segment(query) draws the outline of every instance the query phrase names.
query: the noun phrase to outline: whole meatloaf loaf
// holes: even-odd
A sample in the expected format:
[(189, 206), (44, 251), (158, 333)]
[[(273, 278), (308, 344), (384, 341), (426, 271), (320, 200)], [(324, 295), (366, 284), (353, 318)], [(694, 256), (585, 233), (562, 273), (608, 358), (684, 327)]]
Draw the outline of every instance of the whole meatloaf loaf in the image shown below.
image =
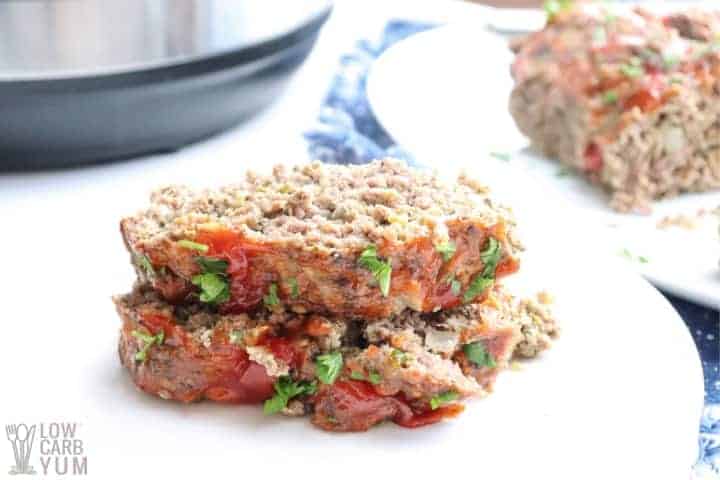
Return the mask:
[[(234, 403), (264, 403), (265, 412), (312, 416), (312, 422), (320, 428), (337, 431), (361, 431), (387, 419), (406, 427), (417, 427), (458, 415), (464, 409), (457, 401), (472, 396), (481, 396), (490, 391), (497, 373), (507, 365), (514, 353), (527, 357), (528, 351), (520, 352), (523, 344), (538, 345), (538, 333), (554, 335), (554, 322), (545, 309), (542, 322), (537, 319), (526, 301), (520, 303), (496, 285), (481, 303), (471, 304), (448, 311), (426, 314), (409, 311), (379, 322), (279, 311), (258, 310), (252, 313), (222, 314), (210, 305), (197, 303), (181, 306), (170, 304), (148, 285), (138, 286), (129, 294), (116, 297), (115, 302), (122, 324), (119, 348), (120, 359), (140, 389), (165, 399), (189, 402), (203, 399)], [(527, 330), (528, 324), (535, 324), (541, 330)]]
[(436, 175), (411, 169), (400, 161), (384, 160), (361, 166), (331, 166), (313, 163), (288, 169), (277, 165), (268, 177), (249, 173), (244, 182), (214, 190), (199, 191), (181, 187), (166, 187), (153, 193), (149, 209), (121, 221), (121, 230), (141, 281), (151, 286), (169, 303), (180, 304), (197, 301), (215, 306), (222, 314), (241, 313), (261, 307), (281, 307), (299, 313), (309, 312), (380, 320), (408, 309), (420, 312), (433, 312), (480, 300), (496, 279), (517, 270), (519, 245), (514, 237), (514, 223), (508, 211), (492, 202), (483, 186), (463, 176), (454, 184), (443, 183)]
[(566, 2), (568, 6), (550, 17), (544, 29), (513, 43), (516, 56), (512, 69), (515, 85), (510, 101), (510, 110), (520, 129), (545, 154), (582, 173), (611, 193), (611, 205), (618, 211), (648, 213), (652, 200), (687, 192), (720, 188), (720, 20), (719, 14), (695, 11), (662, 17), (640, 9), (618, 13), (603, 3)]

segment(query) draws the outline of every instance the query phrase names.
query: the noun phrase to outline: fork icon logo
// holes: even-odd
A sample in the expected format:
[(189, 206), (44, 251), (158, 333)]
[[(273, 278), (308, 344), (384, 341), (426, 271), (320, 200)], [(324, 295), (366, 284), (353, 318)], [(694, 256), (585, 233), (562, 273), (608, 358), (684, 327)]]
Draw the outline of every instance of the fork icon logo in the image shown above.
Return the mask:
[(32, 425), (29, 429), (27, 425), (22, 424), (7, 424), (5, 427), (8, 440), (12, 445), (15, 461), (15, 465), (11, 467), (10, 475), (25, 474), (35, 474), (36, 472), (33, 467), (29, 464), (29, 460), (35, 435), (36, 425)]

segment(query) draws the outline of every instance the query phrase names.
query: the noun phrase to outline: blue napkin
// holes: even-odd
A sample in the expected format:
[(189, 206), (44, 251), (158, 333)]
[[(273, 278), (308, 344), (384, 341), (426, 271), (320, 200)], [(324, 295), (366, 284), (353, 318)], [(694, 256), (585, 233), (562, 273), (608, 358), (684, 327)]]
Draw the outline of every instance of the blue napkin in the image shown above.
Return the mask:
[[(315, 126), (305, 134), (311, 157), (328, 163), (347, 164), (363, 164), (380, 157), (391, 156), (404, 159), (411, 164), (415, 164), (411, 155), (396, 145), (374, 117), (365, 93), (366, 80), (371, 64), (387, 48), (398, 41), (411, 35), (435, 27), (433, 24), (396, 20), (387, 24), (380, 38), (375, 41), (359, 40), (354, 49), (341, 57), (339, 69), (334, 77)], [(700, 455), (694, 468), (697, 476), (705, 478), (709, 475), (720, 477), (720, 330), (720, 313), (678, 298), (663, 292), (685, 321), (695, 341), (702, 360), (705, 379), (705, 410), (700, 423)]]

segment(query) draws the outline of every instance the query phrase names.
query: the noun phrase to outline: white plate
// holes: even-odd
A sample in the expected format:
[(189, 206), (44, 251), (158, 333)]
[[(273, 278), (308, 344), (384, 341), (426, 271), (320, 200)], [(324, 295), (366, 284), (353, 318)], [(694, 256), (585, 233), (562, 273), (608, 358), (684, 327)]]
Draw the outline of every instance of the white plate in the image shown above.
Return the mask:
[[(515, 196), (529, 197), (541, 215), (567, 219), (568, 224), (581, 225), (590, 233), (587, 241), (597, 249), (614, 254), (626, 250), (637, 260), (628, 261), (649, 279), (664, 289), (712, 307), (720, 307), (720, 242), (717, 216), (705, 215), (694, 230), (688, 231), (676, 227), (662, 230), (655, 226), (666, 215), (693, 215), (700, 209), (710, 209), (720, 206), (720, 192), (686, 195), (656, 203), (652, 216), (620, 215), (610, 209), (603, 194), (579, 178), (559, 177), (559, 164), (533, 154), (526, 149), (527, 141), (516, 128), (507, 108), (512, 81), (508, 70), (512, 56), (502, 38), (485, 31), (475, 23), (459, 22), (415, 35), (391, 47), (374, 63), (367, 85), (368, 99), (379, 121), (399, 144), (416, 154), (421, 162), (440, 169), (449, 164), (478, 168), (489, 183), (508, 184), (523, 176), (532, 179), (528, 189), (514, 191)], [(511, 161), (504, 162), (491, 157), (490, 152), (512, 153)], [(645, 257), (650, 261), (642, 264), (637, 257)]]
[[(0, 337), (0, 357), (3, 367), (3, 394), (0, 398), (0, 423), (79, 422), (76, 436), (88, 458), (88, 478), (265, 478), (314, 478), (327, 476), (356, 478), (378, 472), (388, 478), (443, 478), (463, 476), (498, 479), (533, 478), (686, 478), (696, 455), (698, 422), (703, 399), (702, 371), (692, 340), (680, 318), (655, 289), (617, 262), (596, 259), (568, 237), (559, 240), (548, 223), (538, 221), (523, 207), (519, 213), (528, 250), (521, 273), (511, 283), (517, 291), (547, 288), (555, 294), (563, 333), (555, 348), (520, 370), (504, 373), (490, 398), (471, 402), (460, 419), (415, 431), (387, 425), (364, 434), (329, 434), (313, 429), (306, 420), (262, 416), (261, 408), (224, 406), (211, 404), (177, 405), (138, 392), (118, 362), (116, 347), (119, 323), (109, 295), (129, 290), (133, 277), (117, 228), (117, 219), (142, 198), (134, 192), (126, 198), (108, 176), (97, 185), (87, 184), (80, 195), (35, 195), (26, 197), (22, 208), (0, 203), (0, 218), (12, 218), (12, 228), (4, 236), (0, 260), (5, 274), (0, 277), (3, 300), (3, 333)], [(14, 462), (9, 444), (0, 448), (0, 464), (5, 470)], [(40, 442), (30, 457), (41, 478)]]

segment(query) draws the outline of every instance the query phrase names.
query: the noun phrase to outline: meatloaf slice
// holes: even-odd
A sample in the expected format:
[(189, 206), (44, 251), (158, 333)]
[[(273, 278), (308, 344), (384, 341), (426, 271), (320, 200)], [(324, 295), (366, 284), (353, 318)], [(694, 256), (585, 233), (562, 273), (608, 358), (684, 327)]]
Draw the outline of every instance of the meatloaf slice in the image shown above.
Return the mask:
[(287, 312), (256, 311), (251, 314), (221, 314), (201, 303), (180, 306), (170, 304), (149, 286), (138, 286), (129, 294), (116, 297), (115, 301), (122, 323), (119, 347), (120, 360), (140, 389), (166, 399), (189, 402), (205, 399), (233, 403), (265, 403), (266, 413), (279, 411), (293, 415), (311, 414), (314, 425), (335, 431), (364, 430), (381, 421), (390, 420), (407, 427), (421, 426), (458, 414), (463, 409), (456, 401), (473, 396), (482, 396), (490, 391), (497, 372), (506, 366), (522, 336), (516, 313), (517, 301), (496, 287), (481, 304), (470, 305), (447, 312), (428, 314), (407, 311), (391, 320), (369, 322)]
[(263, 305), (281, 307), (300, 313), (311, 312), (368, 319), (385, 318), (408, 309), (430, 312), (480, 300), (494, 279), (517, 270), (519, 245), (514, 236), (514, 222), (508, 210), (494, 204), (482, 186), (462, 175), (454, 185), (443, 182), (434, 174), (415, 170), (398, 161), (384, 160), (361, 166), (331, 166), (314, 163), (287, 169), (279, 164), (268, 177), (249, 173), (244, 182), (216, 190), (197, 191), (182, 187), (167, 187), (152, 194), (150, 208), (121, 222), (121, 231), (141, 280), (153, 286), (169, 303), (200, 302), (212, 303), (222, 313), (241, 313)]
[(543, 153), (582, 173), (610, 193), (612, 206), (619, 211), (647, 213), (653, 200), (686, 192), (720, 189), (720, 49), (716, 40), (706, 40), (712, 21), (702, 25), (683, 17), (663, 18), (638, 9), (620, 14), (601, 4), (578, 2), (551, 18), (545, 28), (515, 43), (516, 56), (512, 69), (515, 85), (510, 100), (510, 110), (518, 126)]

